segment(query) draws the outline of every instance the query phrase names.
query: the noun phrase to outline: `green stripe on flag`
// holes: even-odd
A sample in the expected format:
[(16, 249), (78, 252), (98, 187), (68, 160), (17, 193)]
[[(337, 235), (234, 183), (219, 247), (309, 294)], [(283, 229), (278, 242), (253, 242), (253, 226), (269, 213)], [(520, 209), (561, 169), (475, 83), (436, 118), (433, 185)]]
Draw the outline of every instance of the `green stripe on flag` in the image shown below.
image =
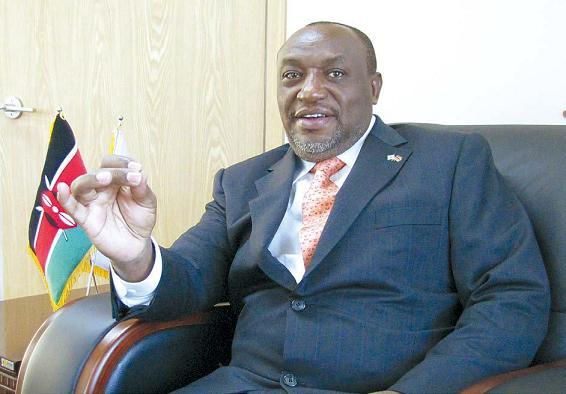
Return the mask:
[(65, 234), (68, 240), (61, 233), (53, 251), (46, 272), (46, 280), (53, 298), (55, 302), (59, 302), (67, 283), (75, 269), (88, 251), (92, 244), (83, 230), (79, 226), (71, 229), (65, 230)]

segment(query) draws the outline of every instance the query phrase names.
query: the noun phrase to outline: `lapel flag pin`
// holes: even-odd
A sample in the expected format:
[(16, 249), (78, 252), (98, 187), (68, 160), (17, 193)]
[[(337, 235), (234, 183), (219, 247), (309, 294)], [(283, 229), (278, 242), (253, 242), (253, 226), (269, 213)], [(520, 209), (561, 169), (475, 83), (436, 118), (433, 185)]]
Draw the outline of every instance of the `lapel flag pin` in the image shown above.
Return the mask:
[(395, 155), (394, 154), (390, 155), (387, 155), (387, 160), (389, 161), (393, 161), (398, 162), (402, 161), (403, 157), (399, 155)]

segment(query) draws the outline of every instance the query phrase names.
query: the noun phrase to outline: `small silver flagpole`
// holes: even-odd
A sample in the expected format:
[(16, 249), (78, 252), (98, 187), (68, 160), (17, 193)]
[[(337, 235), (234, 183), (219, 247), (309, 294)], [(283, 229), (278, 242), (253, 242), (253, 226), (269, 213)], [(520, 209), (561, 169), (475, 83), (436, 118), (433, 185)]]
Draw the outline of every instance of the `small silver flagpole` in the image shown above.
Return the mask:
[(87, 298), (89, 296), (91, 287), (92, 280), (94, 276), (94, 260), (93, 262), (94, 253), (95, 252), (91, 251), (90, 256), (90, 265), (91, 265), (89, 274), (88, 278), (86, 294)]
[(99, 291), (96, 278), (93, 271), (93, 276), (92, 276), (95, 288), (96, 294), (99, 294)]

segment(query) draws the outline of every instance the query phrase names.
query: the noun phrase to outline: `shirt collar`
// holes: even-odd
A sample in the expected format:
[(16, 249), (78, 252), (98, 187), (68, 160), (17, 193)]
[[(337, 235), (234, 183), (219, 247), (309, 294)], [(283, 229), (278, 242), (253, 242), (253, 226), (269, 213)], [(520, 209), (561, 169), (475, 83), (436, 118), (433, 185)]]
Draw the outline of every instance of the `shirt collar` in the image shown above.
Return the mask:
[[(372, 115), (368, 128), (362, 136), (349, 148), (344, 152), (336, 156), (347, 166), (352, 167), (355, 163), (365, 140), (369, 134), (375, 122), (375, 116)], [(310, 171), (314, 167), (316, 163), (315, 162), (311, 162), (301, 159), (301, 164), (300, 169), (296, 175), (294, 181), (295, 182)]]

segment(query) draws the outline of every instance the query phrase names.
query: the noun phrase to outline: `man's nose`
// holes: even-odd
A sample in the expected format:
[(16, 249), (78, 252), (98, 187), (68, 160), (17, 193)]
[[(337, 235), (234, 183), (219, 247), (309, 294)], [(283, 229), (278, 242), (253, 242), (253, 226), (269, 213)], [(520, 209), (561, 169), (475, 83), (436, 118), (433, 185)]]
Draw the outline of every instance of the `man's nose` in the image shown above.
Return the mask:
[(324, 84), (320, 77), (314, 73), (309, 73), (306, 77), (300, 90), (297, 95), (297, 98), (302, 101), (316, 101), (321, 99), (325, 97), (326, 95)]

